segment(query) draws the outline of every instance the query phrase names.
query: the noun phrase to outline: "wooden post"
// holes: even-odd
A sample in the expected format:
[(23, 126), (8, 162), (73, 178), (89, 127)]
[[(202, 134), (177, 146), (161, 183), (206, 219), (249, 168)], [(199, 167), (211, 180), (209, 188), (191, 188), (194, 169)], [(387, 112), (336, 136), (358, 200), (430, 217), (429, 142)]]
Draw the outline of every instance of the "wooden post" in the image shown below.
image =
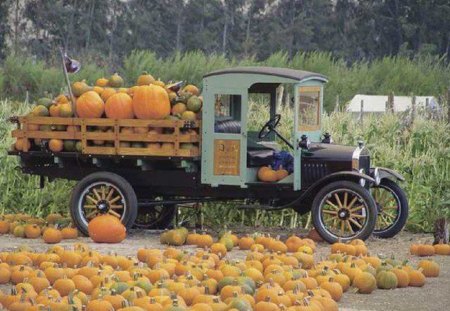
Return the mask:
[(393, 113), (394, 111), (394, 92), (391, 92), (388, 97), (388, 107), (387, 111)]
[(361, 100), (360, 107), (360, 114), (359, 118), (361, 129), (363, 126), (363, 122), (364, 106), (364, 100)]
[(68, 74), (67, 69), (65, 63), (65, 53), (61, 47), (60, 50), (61, 58), (63, 70), (65, 81), (67, 85), (73, 113), (76, 118), (77, 116), (76, 109), (75, 104), (76, 106), (76, 101), (74, 96), (72, 90)]
[(339, 94), (337, 94), (336, 97), (336, 101), (335, 105), (334, 112), (339, 112), (340, 108), (340, 103)]
[(416, 110), (416, 96), (414, 95), (412, 96), (411, 111), (411, 119), (410, 117), (411, 121), (410, 123), (411, 127), (414, 122)]

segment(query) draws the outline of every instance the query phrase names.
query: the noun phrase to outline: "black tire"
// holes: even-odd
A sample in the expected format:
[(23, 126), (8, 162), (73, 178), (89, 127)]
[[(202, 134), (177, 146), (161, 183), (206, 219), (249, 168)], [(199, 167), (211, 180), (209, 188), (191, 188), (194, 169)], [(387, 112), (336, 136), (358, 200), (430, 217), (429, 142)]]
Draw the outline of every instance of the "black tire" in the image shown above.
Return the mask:
[[(380, 238), (390, 238), (396, 235), (403, 229), (406, 224), (408, 217), (409, 211), (409, 207), (407, 197), (404, 191), (396, 182), (389, 179), (383, 179), (378, 186), (375, 186), (370, 189), (381, 188), (391, 193), (393, 201), (394, 199), (395, 201), (396, 213), (395, 218), (389, 226), (382, 228), (375, 228), (374, 235)], [(383, 216), (384, 211), (383, 210), (384, 207), (379, 204), (383, 202), (377, 202), (377, 198), (374, 194), (373, 196), (377, 204), (377, 207), (379, 215), (378, 221), (380, 221), (380, 216)]]
[[(134, 227), (141, 229), (165, 229), (171, 227), (171, 226), (176, 215), (177, 210), (176, 205), (162, 205), (160, 210), (156, 210), (152, 207), (149, 208), (145, 207), (140, 207), (138, 211), (138, 216), (135, 222)], [(149, 216), (148, 214), (154, 214)]]
[[(329, 243), (334, 243), (339, 241), (344, 242), (356, 239), (360, 239), (365, 240), (371, 235), (375, 227), (377, 216), (377, 209), (375, 201), (368, 191), (357, 183), (349, 181), (338, 181), (329, 184), (322, 188), (316, 195), (312, 203), (312, 221), (317, 231), (322, 238)], [(331, 196), (340, 195), (345, 193), (350, 194), (357, 201), (361, 204), (361, 214), (363, 210), (365, 215), (356, 215), (360, 218), (364, 218), (364, 223), (362, 224), (357, 221), (361, 227), (358, 231), (353, 232), (358, 229), (353, 223), (348, 222), (350, 229), (353, 234), (347, 235), (339, 235), (331, 231), (326, 225), (322, 215), (325, 214), (322, 209)], [(335, 214), (335, 218), (340, 222), (341, 212), (341, 208), (337, 208)], [(353, 215), (351, 210), (356, 209), (349, 204), (350, 215)], [(345, 226), (345, 230), (347, 230), (347, 223)]]
[(116, 174), (109, 172), (99, 172), (88, 175), (77, 183), (72, 192), (70, 200), (70, 212), (73, 223), (83, 235), (88, 235), (88, 231), (87, 227), (88, 221), (86, 218), (85, 211), (82, 206), (84, 198), (82, 197), (89, 189), (95, 185), (104, 183), (110, 185), (119, 191), (122, 198), (121, 202), (123, 203), (123, 210), (121, 216), (121, 220), (127, 229), (131, 229), (137, 216), (137, 197), (131, 185), (122, 177)]

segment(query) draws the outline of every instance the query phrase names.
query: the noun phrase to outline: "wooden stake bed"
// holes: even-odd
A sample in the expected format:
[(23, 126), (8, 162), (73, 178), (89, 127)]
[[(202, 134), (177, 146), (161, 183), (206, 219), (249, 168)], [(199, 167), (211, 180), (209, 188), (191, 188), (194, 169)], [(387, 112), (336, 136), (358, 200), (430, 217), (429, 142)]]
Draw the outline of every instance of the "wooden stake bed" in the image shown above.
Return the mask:
[[(169, 120), (108, 119), (100, 118), (69, 118), (24, 116), (18, 118), (18, 129), (12, 131), (12, 136), (16, 138), (25, 138), (30, 140), (39, 139), (47, 140), (51, 139), (72, 140), (81, 141), (82, 147), (82, 154), (102, 155), (145, 156), (190, 157), (200, 157), (201, 133), (201, 121)], [(127, 146), (133, 142), (148, 143), (173, 143), (173, 148), (160, 149), (145, 146), (141, 147)], [(150, 133), (127, 133), (121, 132), (123, 128), (139, 128), (137, 127), (156, 130)], [(39, 130), (39, 127), (45, 125), (54, 127), (65, 126), (63, 131), (53, 130)], [(187, 149), (183, 148), (183, 143), (190, 143), (195, 147)], [(77, 129), (72, 128), (68, 131), (66, 126), (72, 126)], [(98, 145), (99, 141), (104, 141), (105, 145)], [(102, 131), (95, 130), (102, 127)], [(29, 152), (28, 148), (22, 152)]]

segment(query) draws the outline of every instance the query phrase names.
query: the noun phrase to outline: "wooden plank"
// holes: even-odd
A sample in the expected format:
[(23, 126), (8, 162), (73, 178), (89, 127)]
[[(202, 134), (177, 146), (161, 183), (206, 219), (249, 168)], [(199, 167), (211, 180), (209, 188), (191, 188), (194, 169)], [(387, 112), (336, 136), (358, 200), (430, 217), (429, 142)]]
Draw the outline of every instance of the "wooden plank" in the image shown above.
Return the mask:
[(137, 133), (135, 134), (119, 133), (118, 136), (119, 140), (122, 141), (144, 142), (172, 142), (176, 140), (176, 139), (175, 135), (171, 134), (141, 134)]
[(175, 152), (174, 151), (166, 150), (158, 150), (147, 148), (138, 148), (124, 147), (120, 147), (118, 151), (119, 155), (133, 155), (140, 156), (138, 155), (145, 156), (164, 156), (171, 157), (175, 156)]
[(19, 117), (19, 122), (22, 123), (26, 121), (26, 122), (30, 124), (47, 125), (80, 125), (80, 123), (82, 119), (76, 118), (72, 118), (50, 117), (44, 117), (30, 116), (27, 116), (23, 117)]
[(115, 136), (114, 132), (89, 132), (89, 131), (85, 133), (85, 136), (87, 140), (103, 140), (114, 141), (115, 137)]
[(77, 140), (81, 140), (82, 135), (81, 132), (76, 132), (54, 131), (27, 131), (27, 132), (19, 130), (13, 130), (12, 132), (12, 136), (15, 137), (25, 137), (33, 139), (35, 138), (44, 139), (60, 139)]
[(84, 154), (89, 154), (108, 155), (115, 155), (115, 148), (113, 147), (95, 146), (87, 146), (85, 149)]
[(112, 127), (115, 125), (116, 121), (117, 120), (112, 119), (100, 118), (86, 118), (82, 119), (87, 126), (108, 126)]

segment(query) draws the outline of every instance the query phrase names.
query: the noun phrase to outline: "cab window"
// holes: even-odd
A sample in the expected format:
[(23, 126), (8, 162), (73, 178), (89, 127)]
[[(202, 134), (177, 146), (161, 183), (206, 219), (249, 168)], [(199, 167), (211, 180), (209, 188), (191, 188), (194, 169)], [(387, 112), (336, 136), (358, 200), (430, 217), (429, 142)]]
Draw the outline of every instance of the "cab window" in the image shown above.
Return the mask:
[(320, 129), (320, 91), (320, 87), (299, 87), (298, 93), (299, 91), (298, 119), (298, 131), (311, 131)]
[(215, 120), (214, 129), (215, 133), (220, 133), (237, 134), (241, 132), (241, 102), (242, 100), (241, 95), (219, 94), (215, 94)]

